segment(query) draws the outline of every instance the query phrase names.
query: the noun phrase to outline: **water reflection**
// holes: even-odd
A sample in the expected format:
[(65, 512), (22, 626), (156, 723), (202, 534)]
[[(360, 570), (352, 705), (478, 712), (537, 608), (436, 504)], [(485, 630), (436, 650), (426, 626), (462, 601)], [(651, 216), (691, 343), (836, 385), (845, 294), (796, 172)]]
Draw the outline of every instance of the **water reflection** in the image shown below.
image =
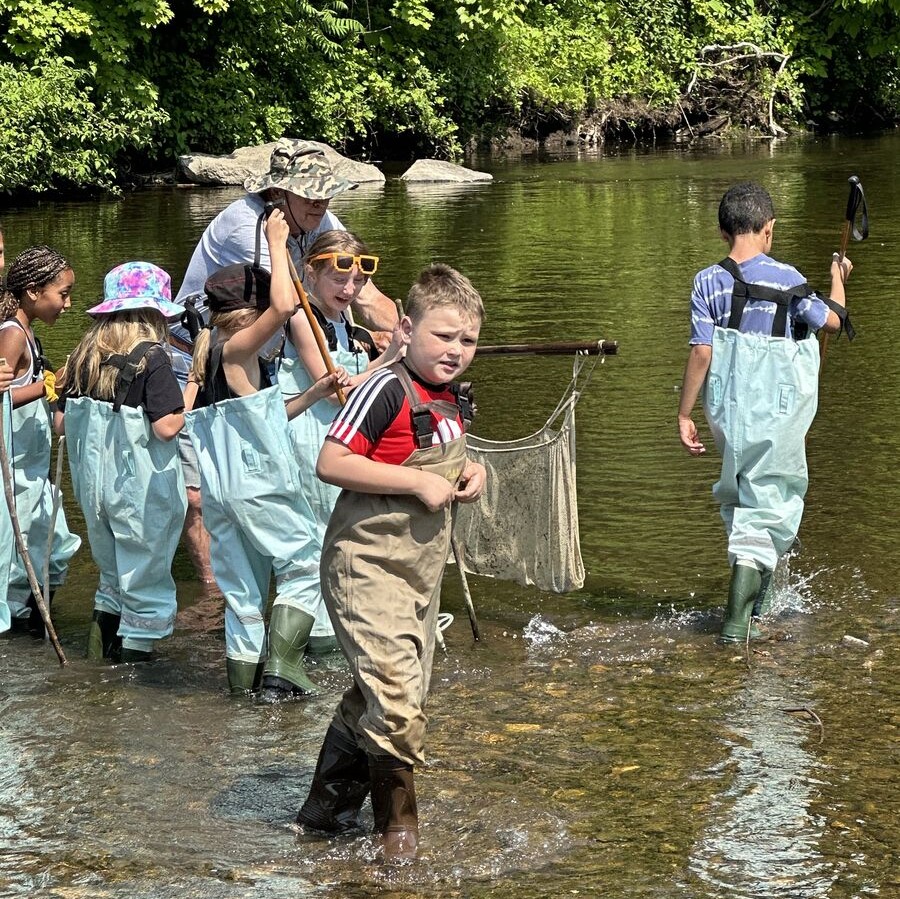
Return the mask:
[[(221, 608), (200, 597), (186, 556), (176, 556), (180, 617), (150, 669), (92, 666), (80, 660), (97, 576), (86, 551), (78, 558), (54, 611), (71, 667), (61, 672), (48, 645), (0, 638), (0, 896), (249, 899), (408, 897), (531, 899), (577, 895), (613, 899), (693, 899), (745, 895), (856, 897), (889, 893), (896, 883), (898, 618), (896, 509), (900, 501), (900, 361), (889, 326), (891, 287), (900, 275), (900, 173), (896, 135), (880, 141), (852, 140), (622, 152), (492, 163), (495, 183), (422, 200), (393, 178), (376, 195), (358, 190), (337, 198), (333, 209), (383, 257), (378, 286), (402, 297), (424, 263), (445, 258), (468, 274), (487, 300), (484, 342), (618, 338), (621, 352), (598, 369), (578, 408), (578, 485), (586, 590), (564, 597), (470, 577), (483, 640), (473, 644), (457, 579), (445, 579), (444, 606), (457, 617), (445, 635), (449, 655), (436, 658), (427, 765), (420, 779), (424, 862), (396, 873), (378, 869), (368, 833), (337, 841), (308, 838), (291, 830), (337, 697), (350, 681), (340, 660), (323, 660), (312, 675), (325, 692), (309, 702), (270, 709), (229, 698), (222, 665)], [(855, 250), (851, 302), (860, 339), (832, 342), (808, 454), (812, 473), (801, 550), (779, 576), (772, 624), (781, 636), (747, 673), (742, 654), (714, 648), (728, 581), (720, 519), (709, 495), (717, 460), (693, 461), (680, 452), (674, 422), (687, 339), (687, 292), (694, 272), (724, 251), (715, 229), (715, 205), (728, 182), (757, 176), (773, 187), (779, 216), (776, 249), (819, 282), (840, 228), (852, 168), (864, 179), (873, 213), (873, 237)], [(172, 189), (95, 202), (48, 203), (2, 213), (8, 253), (41, 241), (57, 244), (76, 266), (76, 311), (41, 335), (52, 358), (62, 360), (80, 335), (107, 268), (127, 258), (151, 259), (180, 277), (202, 229), (240, 191)], [(475, 361), (480, 435), (500, 440), (527, 433), (545, 420), (572, 372), (568, 359), (513, 358)], [(825, 743), (806, 721), (778, 710), (807, 702), (826, 724)]]
[(819, 847), (826, 825), (823, 816), (813, 813), (810, 806), (825, 782), (814, 749), (818, 732), (785, 711), (811, 705), (802, 679), (786, 685), (776, 671), (757, 665), (726, 713), (725, 720), (734, 733), (727, 742), (730, 752), (726, 760), (698, 776), (730, 782), (709, 808), (704, 832), (693, 850), (687, 867), (705, 883), (734, 897), (788, 897), (806, 899), (825, 896), (836, 877), (833, 864), (825, 859)]

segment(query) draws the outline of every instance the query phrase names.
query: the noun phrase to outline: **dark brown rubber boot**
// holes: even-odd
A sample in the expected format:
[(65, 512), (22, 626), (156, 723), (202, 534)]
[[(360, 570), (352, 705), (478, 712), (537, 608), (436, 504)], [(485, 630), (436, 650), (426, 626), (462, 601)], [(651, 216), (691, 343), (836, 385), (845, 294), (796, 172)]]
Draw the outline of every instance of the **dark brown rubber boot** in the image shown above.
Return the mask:
[(375, 832), (382, 835), (383, 843), (384, 861), (388, 863), (402, 863), (416, 859), (418, 840), (418, 818), (412, 766), (392, 756), (384, 755), (370, 755), (369, 762)]
[(331, 833), (341, 833), (359, 827), (358, 814), (370, 788), (368, 755), (359, 748), (354, 740), (331, 724), (326, 732), (309, 793), (296, 818), (297, 823), (314, 829)]

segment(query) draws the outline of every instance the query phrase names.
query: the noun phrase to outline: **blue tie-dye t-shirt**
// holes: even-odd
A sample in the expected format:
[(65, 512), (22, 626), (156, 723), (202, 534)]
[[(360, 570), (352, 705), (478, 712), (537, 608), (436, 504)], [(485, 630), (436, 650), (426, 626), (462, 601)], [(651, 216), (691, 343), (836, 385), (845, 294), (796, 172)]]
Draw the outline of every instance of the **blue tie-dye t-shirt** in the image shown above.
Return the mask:
[[(731, 300), (734, 283), (733, 277), (719, 265), (715, 264), (698, 273), (694, 280), (691, 301), (691, 334), (690, 345), (711, 345), (714, 327), (727, 327), (731, 309)], [(792, 266), (779, 262), (764, 254), (760, 254), (738, 265), (745, 282), (782, 290), (786, 290), (804, 283), (806, 279)], [(791, 337), (793, 320), (804, 322), (814, 331), (824, 326), (829, 309), (819, 296), (813, 294), (808, 297), (791, 300), (785, 334), (772, 336)], [(776, 303), (757, 301), (746, 304), (739, 329), (743, 333), (771, 334), (776, 308)]]

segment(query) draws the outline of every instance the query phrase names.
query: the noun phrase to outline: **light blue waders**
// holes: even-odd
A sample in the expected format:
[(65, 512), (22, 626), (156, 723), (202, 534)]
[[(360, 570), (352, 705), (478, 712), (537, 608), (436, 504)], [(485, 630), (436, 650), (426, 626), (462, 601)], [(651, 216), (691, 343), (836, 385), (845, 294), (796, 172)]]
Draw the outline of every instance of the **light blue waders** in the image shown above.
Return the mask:
[(733, 566), (739, 559), (753, 561), (760, 570), (772, 572), (780, 556), (792, 547), (800, 526), (808, 480), (804, 441), (817, 409), (819, 346), (815, 339), (796, 340), (741, 333), (732, 329), (716, 328), (713, 335), (712, 358), (704, 396), (705, 413), (722, 458), (721, 478), (712, 488), (728, 535), (729, 562)]
[[(322, 482), (316, 475), (316, 465), (319, 453), (339, 407), (324, 398), (289, 422), (297, 449), (300, 477), (312, 516), (309, 523), (310, 535), (314, 545), (315, 569), (309, 576), (308, 590), (320, 598), (315, 616), (316, 620), (311, 633), (312, 638), (334, 636), (334, 630), (324, 602), (321, 598), (320, 577), (318, 567), (328, 522), (341, 488)], [(286, 341), (282, 363), (278, 376), (278, 383), (285, 397), (304, 392), (314, 383), (291, 341)], [(368, 359), (365, 353), (355, 354), (339, 345), (336, 350), (329, 351), (334, 364), (344, 367), (352, 374), (367, 367)]]
[(311, 578), (318, 580), (318, 559), (311, 534), (311, 509), (298, 470), (298, 456), (294, 446), (280, 389), (276, 385), (251, 395), (223, 400), (185, 414), (186, 427), (199, 460), (204, 523), (210, 535), (210, 553), (214, 575), (226, 598), (226, 659), (256, 664), (263, 658), (265, 647), (264, 615), (271, 572), (276, 573), (276, 605), (290, 606), (315, 616), (320, 604), (319, 591), (310, 589)]
[[(49, 406), (45, 398), (41, 398), (11, 411), (12, 434), (10, 458), (14, 473), (16, 510), (17, 516), (35, 572), (40, 582), (45, 565), (50, 524), (53, 517), (53, 491), (49, 477), (51, 457), (51, 430)], [(51, 591), (65, 583), (69, 561), (81, 546), (81, 538), (68, 530), (64, 510), (61, 505), (56, 516), (49, 568), (49, 587)], [(32, 592), (24, 564), (14, 551), (10, 570), (7, 600), (12, 618), (28, 618), (30, 614), (27, 604)]]
[(66, 439), (74, 492), (84, 514), (92, 556), (100, 571), (100, 579), (94, 602), (95, 609), (122, 617), (117, 630), (124, 648), (150, 653), (156, 641), (172, 633), (177, 609), (175, 583), (170, 571), (181, 533), (186, 510), (184, 480), (175, 442), (158, 439), (142, 409), (123, 406), (116, 412), (110, 403), (81, 397), (67, 400), (65, 411)]
[[(0, 504), (0, 596), (6, 597), (9, 582), (10, 568), (14, 554), (14, 535), (6, 501), (5, 494)], [(10, 393), (7, 391), (0, 395), (0, 402), (3, 408), (3, 442), (8, 449), (11, 445), (11, 415), (12, 411)], [(6, 601), (0, 601), (0, 633), (4, 632), (10, 628), (10, 610)], [(0, 473), (0, 481), (4, 477)]]

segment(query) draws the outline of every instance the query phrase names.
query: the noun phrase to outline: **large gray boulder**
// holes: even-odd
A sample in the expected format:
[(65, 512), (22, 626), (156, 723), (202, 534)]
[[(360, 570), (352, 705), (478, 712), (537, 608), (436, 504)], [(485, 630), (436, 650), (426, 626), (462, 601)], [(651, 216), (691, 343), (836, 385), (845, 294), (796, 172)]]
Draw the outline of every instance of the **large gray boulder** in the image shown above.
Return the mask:
[[(277, 142), (271, 142), (262, 145), (238, 148), (231, 154), (220, 156), (205, 154), (184, 155), (177, 158), (178, 170), (181, 177), (193, 183), (213, 186), (242, 185), (250, 177), (256, 178), (266, 173), (269, 169), (270, 156)], [(337, 176), (359, 183), (384, 183), (385, 175), (374, 165), (355, 161), (342, 155), (328, 145), (320, 142), (294, 139), (295, 148), (316, 147), (325, 152)]]
[(431, 159), (418, 160), (401, 176), (401, 180), (414, 183), (428, 182), (461, 183), (488, 182), (493, 180), (493, 176), (488, 173), (472, 170), (446, 161)]

